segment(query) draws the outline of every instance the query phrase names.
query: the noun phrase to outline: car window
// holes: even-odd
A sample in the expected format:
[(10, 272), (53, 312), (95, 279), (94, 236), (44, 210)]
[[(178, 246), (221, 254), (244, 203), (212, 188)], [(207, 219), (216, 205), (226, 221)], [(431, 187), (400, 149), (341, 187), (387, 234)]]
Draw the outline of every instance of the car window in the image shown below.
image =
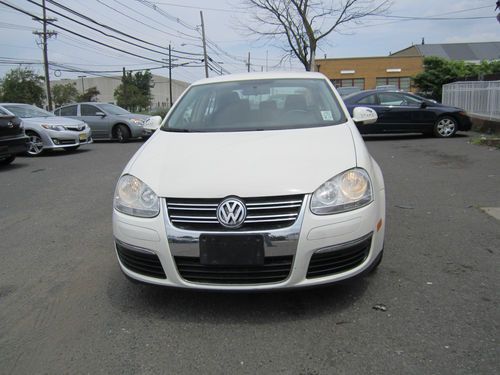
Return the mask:
[(97, 112), (102, 112), (98, 107), (91, 105), (85, 104), (81, 104), (80, 107), (81, 116), (97, 116)]
[(377, 103), (376, 95), (374, 93), (363, 98), (358, 101), (359, 104), (376, 105)]
[[(77, 105), (72, 105), (70, 106), (69, 106), (61, 108), (57, 111), (56, 110), (56, 115), (61, 116), (77, 116)], [(57, 113), (58, 112), (60, 113)]]
[(182, 98), (161, 130), (170, 131), (180, 130), (205, 132), (214, 131), (232, 131), (269, 130), (314, 127), (338, 124), (346, 121), (344, 114), (328, 83), (321, 79), (266, 79), (206, 84), (193, 86)]
[(420, 106), (423, 100), (413, 96), (407, 94), (403, 94), (404, 97), (407, 105), (414, 106)]
[(378, 95), (380, 103), (380, 105), (393, 106), (401, 106), (406, 104), (404, 97), (402, 95), (393, 93), (379, 93)]
[(0, 115), (4, 115), (4, 116), (8, 115), (7, 112), (6, 112), (2, 109), (0, 107)]
[(7, 105), (4, 105), (5, 110), (6, 109), (18, 117), (23, 118), (49, 117), (55, 117), (54, 114), (41, 109), (35, 106), (26, 104), (11, 104)]

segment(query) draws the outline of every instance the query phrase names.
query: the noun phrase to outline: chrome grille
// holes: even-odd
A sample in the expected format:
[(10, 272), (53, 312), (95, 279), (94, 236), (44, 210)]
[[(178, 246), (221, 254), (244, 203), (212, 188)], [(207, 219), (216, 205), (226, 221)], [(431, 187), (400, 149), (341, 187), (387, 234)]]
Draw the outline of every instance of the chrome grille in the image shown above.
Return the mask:
[(300, 212), (304, 196), (302, 195), (295, 195), (291, 196), (264, 197), (254, 198), (240, 198), (245, 204), (247, 211), (247, 215), (243, 224), (239, 229), (229, 229), (221, 225), (217, 218), (217, 208), (224, 198), (218, 199), (179, 199), (167, 198), (166, 200), (169, 218), (173, 226), (182, 229), (190, 230), (213, 231), (233, 231), (271, 229), (278, 229), (290, 226), (295, 222)]

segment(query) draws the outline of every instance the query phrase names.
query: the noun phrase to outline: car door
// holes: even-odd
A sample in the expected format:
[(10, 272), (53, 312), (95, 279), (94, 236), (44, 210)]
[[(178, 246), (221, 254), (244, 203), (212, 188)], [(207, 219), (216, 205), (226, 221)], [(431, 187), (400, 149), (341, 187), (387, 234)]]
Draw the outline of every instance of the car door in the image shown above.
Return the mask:
[(427, 132), (432, 131), (434, 125), (437, 119), (437, 113), (432, 107), (425, 103), (422, 107), (423, 100), (410, 94), (402, 94), (405, 98), (408, 104), (409, 105), (415, 108), (415, 109), (411, 114), (412, 127), (417, 131)]
[(415, 119), (420, 108), (420, 106), (409, 102), (402, 93), (388, 92), (377, 93), (378, 99), (378, 107), (376, 110), (379, 115), (379, 122), (383, 127), (385, 132), (411, 132), (415, 131), (419, 128), (415, 123)]
[(106, 115), (102, 116), (103, 111), (98, 107), (94, 105), (86, 104), (80, 104), (80, 118), (90, 126), (92, 133), (93, 138), (109, 138), (109, 121)]

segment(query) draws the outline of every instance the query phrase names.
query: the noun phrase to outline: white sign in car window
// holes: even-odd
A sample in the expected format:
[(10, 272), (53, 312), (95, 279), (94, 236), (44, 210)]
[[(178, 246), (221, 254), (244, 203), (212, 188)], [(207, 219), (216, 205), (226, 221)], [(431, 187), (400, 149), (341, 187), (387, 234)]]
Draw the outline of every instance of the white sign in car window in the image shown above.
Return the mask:
[(324, 121), (333, 121), (333, 116), (331, 112), (332, 111), (321, 111), (321, 114)]

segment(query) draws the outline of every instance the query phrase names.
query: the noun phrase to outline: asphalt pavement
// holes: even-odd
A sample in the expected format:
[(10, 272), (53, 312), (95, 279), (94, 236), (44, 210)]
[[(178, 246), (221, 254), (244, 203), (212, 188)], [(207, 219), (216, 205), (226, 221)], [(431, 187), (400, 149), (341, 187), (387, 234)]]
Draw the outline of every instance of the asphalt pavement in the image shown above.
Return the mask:
[(499, 309), (500, 222), (479, 208), (500, 206), (500, 151), (470, 144), (468, 135), (444, 140), (416, 136), (367, 137), (367, 146), (381, 166), (386, 180), (387, 202), (387, 227), (384, 259), (377, 272), (367, 277), (327, 287), (276, 293), (205, 293), (132, 284), (122, 275), (114, 255), (111, 222), (113, 188), (123, 167), (142, 143), (99, 142), (72, 153), (56, 152), (36, 158), (19, 157), (12, 166), (0, 169), (0, 373), (5, 374), (160, 374), (489, 374), (500, 373)]

